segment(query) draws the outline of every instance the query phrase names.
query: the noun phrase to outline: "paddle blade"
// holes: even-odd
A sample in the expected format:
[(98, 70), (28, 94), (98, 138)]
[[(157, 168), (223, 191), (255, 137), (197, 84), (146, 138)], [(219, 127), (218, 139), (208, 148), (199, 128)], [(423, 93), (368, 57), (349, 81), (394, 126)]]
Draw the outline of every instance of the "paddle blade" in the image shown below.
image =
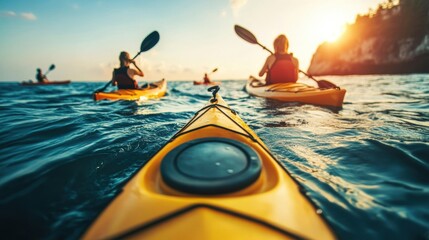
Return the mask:
[(324, 88), (328, 89), (333, 88), (337, 88), (338, 86), (334, 84), (329, 81), (325, 80), (318, 80), (317, 83), (319, 88)]
[(156, 31), (154, 31), (148, 35), (143, 41), (141, 44), (140, 51), (140, 52), (144, 52), (149, 50), (157, 44), (160, 38), (160, 36), (158, 32)]
[(53, 63), (49, 68), (50, 71), (55, 69), (55, 65)]
[(251, 43), (254, 44), (258, 44), (258, 42), (256, 38), (251, 32), (244, 28), (238, 25), (236, 25), (235, 24), (234, 29), (238, 36), (239, 36), (246, 41)]

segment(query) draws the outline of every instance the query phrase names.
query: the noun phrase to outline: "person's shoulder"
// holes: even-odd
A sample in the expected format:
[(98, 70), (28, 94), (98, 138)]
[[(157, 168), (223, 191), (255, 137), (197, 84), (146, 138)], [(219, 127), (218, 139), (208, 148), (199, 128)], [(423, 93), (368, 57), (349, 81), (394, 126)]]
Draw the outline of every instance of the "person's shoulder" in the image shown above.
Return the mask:
[(299, 61), (297, 58), (293, 57), (292, 58), (293, 61), (298, 63)]
[(298, 61), (298, 59), (292, 54), (294, 53), (289, 53), (289, 55), (293, 61)]
[(138, 71), (138, 70), (132, 68), (128, 68), (127, 70), (130, 74), (130, 72), (134, 74), (139, 72)]
[(276, 56), (273, 54), (271, 55), (266, 58), (266, 62), (272, 62), (276, 60)]

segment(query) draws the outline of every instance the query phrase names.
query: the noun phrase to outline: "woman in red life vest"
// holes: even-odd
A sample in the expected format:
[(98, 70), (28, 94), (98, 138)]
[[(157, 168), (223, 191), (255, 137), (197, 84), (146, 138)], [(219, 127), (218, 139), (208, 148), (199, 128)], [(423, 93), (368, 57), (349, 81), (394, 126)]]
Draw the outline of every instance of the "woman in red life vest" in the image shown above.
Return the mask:
[(285, 35), (281, 34), (275, 39), (274, 44), (275, 53), (271, 55), (267, 58), (265, 63), (259, 74), (260, 78), (267, 72), (266, 81), (266, 85), (278, 83), (291, 82), (295, 82), (298, 80), (299, 62), (292, 54), (288, 54), (289, 42)]
[[(134, 60), (130, 59), (130, 56), (128, 52), (122, 51), (124, 52), (121, 52), (119, 57), (120, 63), (120, 67), (115, 69), (114, 68), (112, 79), (112, 85), (118, 87), (118, 89), (139, 89), (138, 84), (136, 80), (134, 78), (135, 75), (143, 77), (144, 75), (140, 68), (137, 66)], [(131, 62), (133, 64), (136, 69), (131, 69), (130, 66)]]

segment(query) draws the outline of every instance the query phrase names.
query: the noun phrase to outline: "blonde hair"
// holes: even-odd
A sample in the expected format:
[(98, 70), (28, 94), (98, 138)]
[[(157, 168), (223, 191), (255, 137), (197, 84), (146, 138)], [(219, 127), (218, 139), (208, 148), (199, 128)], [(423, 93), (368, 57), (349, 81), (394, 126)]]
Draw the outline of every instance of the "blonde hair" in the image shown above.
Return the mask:
[(288, 40), (285, 35), (281, 34), (274, 40), (274, 47), (275, 53), (283, 52), (287, 53), (289, 47), (289, 43)]

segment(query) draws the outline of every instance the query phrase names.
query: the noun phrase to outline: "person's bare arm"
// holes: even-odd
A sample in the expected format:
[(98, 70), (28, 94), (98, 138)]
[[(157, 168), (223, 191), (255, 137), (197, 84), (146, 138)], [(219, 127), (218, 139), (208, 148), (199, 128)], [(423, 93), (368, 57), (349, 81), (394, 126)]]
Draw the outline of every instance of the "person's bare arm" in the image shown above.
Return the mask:
[(116, 86), (117, 84), (117, 82), (115, 80), (115, 73), (113, 70), (112, 75), (112, 80), (111, 78), (112, 83), (112, 86)]
[(272, 61), (273, 55), (269, 56), (266, 60), (265, 63), (259, 73), (259, 76), (262, 77), (269, 69), (270, 64)]
[(137, 65), (134, 60), (131, 60), (132, 65), (133, 64), (137, 71), (135, 71), (135, 75), (137, 75), (143, 77), (144, 77), (144, 73), (142, 71)]
[(268, 58), (267, 58), (262, 68), (259, 73), (260, 78), (261, 77), (267, 72), (268, 68)]

